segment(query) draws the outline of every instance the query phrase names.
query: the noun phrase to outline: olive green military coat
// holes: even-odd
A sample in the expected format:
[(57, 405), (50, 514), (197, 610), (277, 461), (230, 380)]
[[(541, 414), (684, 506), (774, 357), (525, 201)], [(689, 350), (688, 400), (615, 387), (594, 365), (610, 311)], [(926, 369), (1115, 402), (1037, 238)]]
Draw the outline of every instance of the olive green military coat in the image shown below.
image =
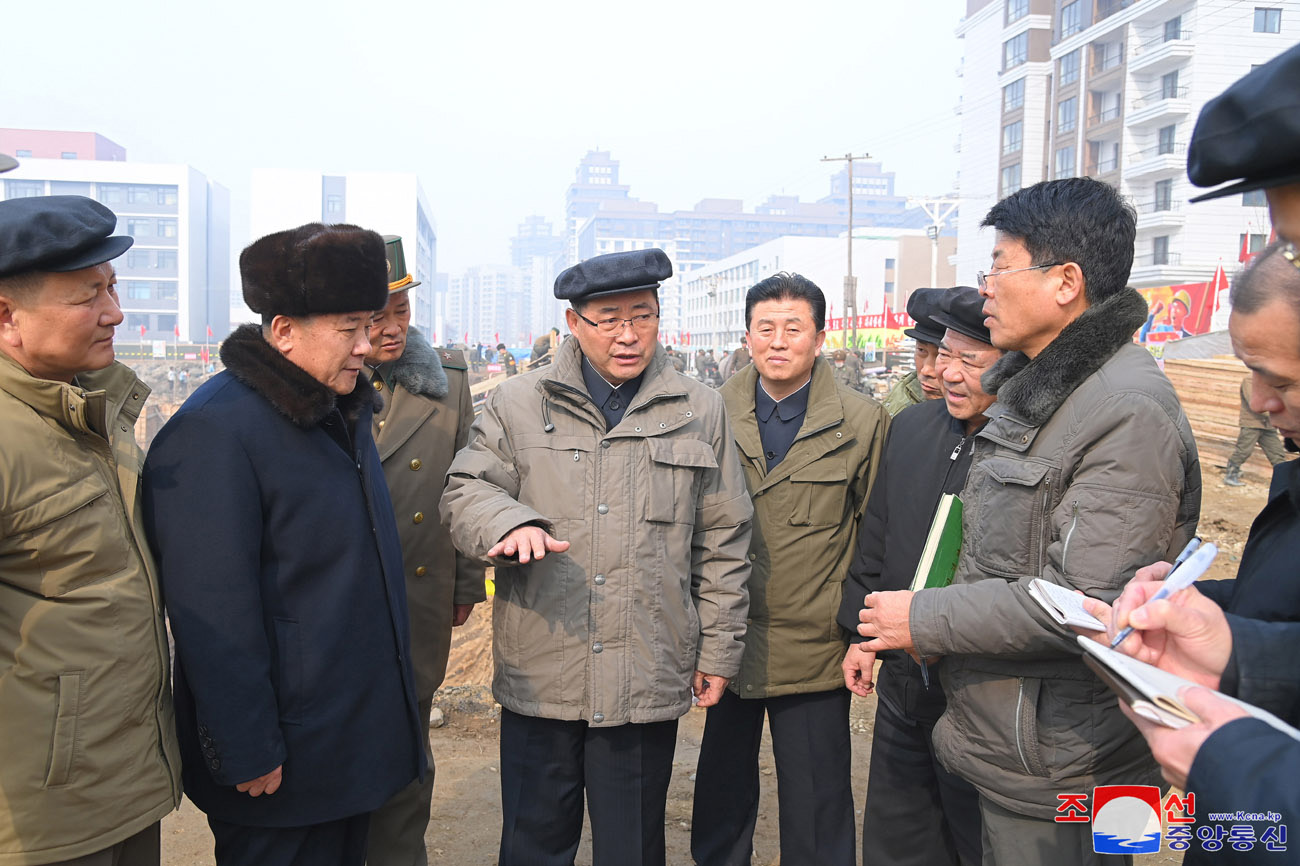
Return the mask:
[(464, 356), (459, 350), (433, 349), (415, 328), (410, 328), (403, 357), (377, 369), (372, 382), (384, 398), (383, 408), (374, 415), (373, 432), (396, 514), (402, 550), (411, 623), (411, 651), (418, 701), (428, 701), (444, 679), (449, 652), (453, 604), (477, 604), (485, 600), (484, 565), (455, 551), (450, 534), (439, 518), (438, 505), (447, 471), (456, 452), (466, 444), (474, 415)]

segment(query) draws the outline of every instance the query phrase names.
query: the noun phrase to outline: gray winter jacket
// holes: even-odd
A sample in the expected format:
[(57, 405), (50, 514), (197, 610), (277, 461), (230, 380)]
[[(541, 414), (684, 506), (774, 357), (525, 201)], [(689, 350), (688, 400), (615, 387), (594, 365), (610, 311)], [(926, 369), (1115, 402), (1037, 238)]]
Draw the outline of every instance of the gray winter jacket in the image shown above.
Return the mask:
[(918, 592), (911, 607), (910, 624), (915, 646), (925, 656), (941, 655), (948, 709), (933, 732), (936, 750), (945, 767), (975, 784), (984, 796), (1017, 813), (1051, 820), (1061, 792), (1084, 791), (1103, 784), (1159, 784), (1159, 772), (1140, 734), (1119, 712), (1115, 696), (1081, 663), (1072, 632), (1052, 621), (1025, 592), (1036, 576), (1111, 602), (1140, 566), (1175, 556), (1196, 530), (1201, 484), (1196, 445), (1174, 390), (1149, 354), (1130, 339), (1146, 317), (1146, 305), (1136, 291), (1126, 290), (1088, 309), (1032, 361), (1020, 352), (1006, 354), (983, 378), (984, 389), (999, 396), (979, 437), (964, 493), (964, 540), (954, 586)]

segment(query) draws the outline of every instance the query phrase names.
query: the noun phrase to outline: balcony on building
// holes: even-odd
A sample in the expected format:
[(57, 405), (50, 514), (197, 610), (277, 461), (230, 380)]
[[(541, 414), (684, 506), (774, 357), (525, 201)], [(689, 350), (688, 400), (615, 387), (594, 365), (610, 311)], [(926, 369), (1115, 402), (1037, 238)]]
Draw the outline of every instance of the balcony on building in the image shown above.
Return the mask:
[(1135, 99), (1131, 105), (1131, 110), (1128, 116), (1128, 126), (1147, 125), (1157, 121), (1164, 122), (1189, 114), (1191, 107), (1188, 97), (1189, 88), (1185, 87), (1161, 88)]
[(1181, 66), (1193, 56), (1195, 48), (1190, 31), (1181, 29), (1176, 33), (1162, 35), (1134, 46), (1133, 53), (1128, 62), (1130, 70), (1150, 74), (1159, 74)]
[(1174, 200), (1157, 201), (1153, 202), (1145, 202), (1137, 205), (1136, 227), (1138, 231), (1155, 228), (1176, 227), (1184, 225), (1186, 221), (1186, 215), (1181, 206), (1181, 202)]
[(1133, 5), (1138, 0), (1096, 0), (1094, 9), (1093, 24), (1097, 23)]
[(1145, 149), (1133, 155), (1126, 174), (1130, 178), (1135, 178), (1161, 175), (1176, 176), (1186, 169), (1186, 142), (1176, 142)]
[(1124, 76), (1125, 62), (1125, 45), (1123, 41), (1095, 42), (1089, 46), (1088, 85), (1094, 89), (1104, 89), (1109, 85), (1122, 85)]

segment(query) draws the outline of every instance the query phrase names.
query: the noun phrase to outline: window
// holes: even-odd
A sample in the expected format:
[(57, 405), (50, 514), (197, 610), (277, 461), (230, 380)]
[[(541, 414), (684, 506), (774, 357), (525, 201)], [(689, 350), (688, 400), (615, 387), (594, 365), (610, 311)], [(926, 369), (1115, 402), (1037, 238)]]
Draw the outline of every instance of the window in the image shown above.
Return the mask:
[(1076, 50), (1060, 58), (1060, 83), (1062, 86), (1074, 83), (1078, 80), (1079, 74), (1079, 50)]
[(154, 198), (154, 192), (152, 187), (148, 186), (133, 186), (127, 187), (127, 203), (134, 204), (152, 203)]
[(884, 262), (884, 266), (887, 271), (892, 270), (896, 268), (896, 258), (886, 258)]
[(178, 235), (178, 222), (174, 219), (158, 219), (158, 236), (165, 238), (176, 238)]
[(1152, 243), (1152, 265), (1169, 265), (1169, 236), (1158, 236), (1153, 238)]
[(1057, 150), (1055, 156), (1055, 165), (1054, 178), (1057, 179), (1071, 177), (1075, 176), (1075, 169), (1076, 153), (1075, 146), (1071, 144)]
[(1175, 149), (1175, 141), (1176, 125), (1169, 125), (1160, 129), (1158, 133), (1158, 154), (1162, 155), (1173, 154)]
[(127, 252), (126, 259), (126, 267), (132, 269), (139, 269), (151, 267), (150, 255), (150, 251), (133, 249)]
[(1029, 4), (1028, 0), (1007, 0), (1006, 7), (1006, 23), (1009, 24), (1022, 18), (1029, 13)]
[(1077, 98), (1072, 97), (1063, 101), (1058, 105), (1057, 120), (1058, 132), (1063, 133), (1072, 131), (1076, 128), (1077, 112)]
[(1263, 249), (1267, 242), (1267, 235), (1260, 233), (1258, 234), (1243, 234), (1239, 235), (1239, 239), (1238, 248), (1245, 247), (1248, 254), (1254, 254), (1259, 252)]
[(146, 281), (127, 280), (123, 281), (125, 297), (129, 300), (151, 300), (153, 297), (153, 283)]
[(45, 181), (13, 180), (7, 180), (5, 184), (5, 194), (7, 199), (44, 196), (45, 192)]
[(119, 185), (101, 184), (98, 187), (98, 198), (100, 202), (106, 205), (117, 204), (123, 203), (125, 195), (125, 188)]
[(30, 149), (17, 149), (15, 152), (15, 156), (19, 158), (31, 158), (32, 153)]
[(1172, 179), (1160, 180), (1154, 184), (1154, 188), (1155, 198), (1153, 206), (1153, 211), (1159, 212), (1164, 211), (1168, 211), (1172, 209)]
[(156, 253), (156, 266), (159, 269), (174, 270), (177, 268), (177, 252), (174, 250), (158, 250)]
[(1000, 197), (1004, 198), (1014, 192), (1021, 188), (1021, 165), (1018, 163), (1014, 165), (1004, 167), (1001, 172)]
[(147, 219), (127, 219), (127, 234), (134, 238), (152, 236), (153, 232), (153, 220)]
[(1242, 205), (1248, 207), (1267, 207), (1268, 205), (1264, 189), (1245, 192), (1242, 196)]
[(1178, 94), (1178, 84), (1179, 74), (1177, 69), (1162, 76), (1161, 81), (1161, 99), (1168, 99), (1177, 98)]
[(1163, 41), (1166, 42), (1178, 40), (1182, 38), (1181, 22), (1181, 16), (1177, 16), (1164, 22), (1163, 33)]
[(1024, 32), (1004, 42), (1003, 70), (1007, 70), (1023, 64), (1027, 61), (1028, 33)]
[(173, 186), (160, 186), (156, 188), (157, 190), (157, 204), (162, 205), (176, 205), (178, 201), (177, 187)]
[(1021, 108), (1024, 103), (1024, 79), (1020, 79), (1007, 85), (1003, 89), (1003, 110), (1006, 112)]
[(331, 214), (339, 214), (343, 212), (343, 196), (332, 194), (326, 196), (326, 213)]
[(77, 160), (77, 152), (72, 152), (65, 151), (61, 153), (61, 159), (68, 160)]
[(1003, 127), (1002, 144), (1002, 151), (1003, 155), (1019, 152), (1022, 148), (1023, 130), (1023, 121), (1017, 121)]
[(1281, 8), (1256, 7), (1254, 11), (1254, 32), (1263, 33), (1280, 33)]
[(1066, 38), (1082, 30), (1080, 3), (1076, 1), (1064, 4), (1061, 8), (1061, 37)]

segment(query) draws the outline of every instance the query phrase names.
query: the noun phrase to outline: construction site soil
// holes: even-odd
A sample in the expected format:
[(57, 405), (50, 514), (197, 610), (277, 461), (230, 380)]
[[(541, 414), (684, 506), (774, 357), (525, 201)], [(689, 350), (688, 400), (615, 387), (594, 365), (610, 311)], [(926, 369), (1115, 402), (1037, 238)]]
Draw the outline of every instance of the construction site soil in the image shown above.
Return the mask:
[[(500, 807), (498, 731), (500, 708), (492, 698), (490, 684), (492, 670), (490, 607), (478, 606), (467, 624), (454, 632), (447, 679), (435, 698), (435, 707), (443, 713), (444, 724), (430, 733), (437, 769), (435, 795), (426, 840), (430, 864), (450, 866), (493, 866), (497, 861)], [(1222, 466), (1204, 465), (1205, 485), (1200, 534), (1222, 550), (1207, 578), (1233, 578), (1251, 522), (1266, 500), (1267, 486), (1261, 477), (1248, 474), (1246, 487), (1232, 488), (1221, 484)], [(667, 808), (667, 862), (673, 866), (688, 866), (693, 780), (706, 711), (694, 709), (681, 719)], [(213, 863), (212, 838), (203, 815), (187, 799), (180, 810), (163, 821), (163, 863), (167, 866), (208, 866)], [(774, 762), (766, 735), (760, 759), (761, 801), (754, 843), (754, 866), (775, 866), (780, 863)], [(875, 697), (852, 699), (851, 722), (854, 795), (859, 816), (866, 788), (875, 705)], [(1164, 866), (1181, 862), (1181, 854), (1166, 852), (1134, 858), (1139, 866)], [(590, 833), (586, 833), (576, 861), (579, 866), (591, 866)]]

